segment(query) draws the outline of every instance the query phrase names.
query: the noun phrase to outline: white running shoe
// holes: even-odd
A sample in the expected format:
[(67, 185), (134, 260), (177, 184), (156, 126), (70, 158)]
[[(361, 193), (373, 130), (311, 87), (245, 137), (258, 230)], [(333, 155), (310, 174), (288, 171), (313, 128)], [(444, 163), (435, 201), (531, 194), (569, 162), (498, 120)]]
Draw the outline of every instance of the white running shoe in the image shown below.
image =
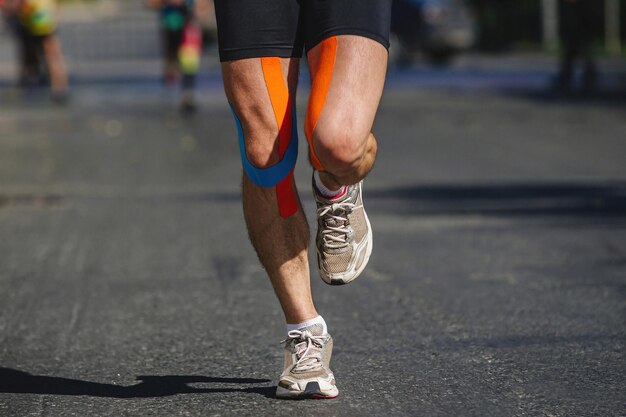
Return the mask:
[(290, 331), (287, 339), (283, 341), (285, 347), (284, 364), (284, 369), (279, 379), (276, 394), (277, 398), (290, 399), (328, 399), (335, 398), (338, 394), (334, 376), (329, 367), (333, 344), (332, 337), (328, 334), (321, 336), (321, 326), (314, 325), (301, 331), (297, 330)]
[(368, 262), (373, 248), (372, 231), (370, 223), (363, 206), (362, 195), (362, 180), (358, 183), (346, 187), (346, 192), (340, 196), (332, 199), (328, 199), (322, 196), (313, 185), (315, 199), (317, 206), (317, 218), (318, 228), (316, 238), (316, 249), (320, 276), (327, 283), (333, 285), (341, 285), (349, 283), (358, 277), (364, 269)]

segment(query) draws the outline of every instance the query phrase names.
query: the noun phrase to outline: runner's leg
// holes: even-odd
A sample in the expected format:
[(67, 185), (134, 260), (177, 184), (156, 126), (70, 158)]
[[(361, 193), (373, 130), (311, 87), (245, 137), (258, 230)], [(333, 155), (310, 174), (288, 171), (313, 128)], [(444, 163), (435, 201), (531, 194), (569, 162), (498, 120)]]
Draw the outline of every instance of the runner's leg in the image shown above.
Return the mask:
[[(244, 214), (250, 238), (262, 264), (267, 271), (288, 323), (300, 323), (319, 316), (313, 304), (311, 292), (308, 260), (309, 230), (307, 222), (299, 202), (297, 211), (293, 216), (280, 217), (275, 187), (258, 187), (244, 175), (243, 182), (243, 202)], [(252, 58), (223, 62), (222, 67), (226, 95), (241, 123), (244, 134), (246, 151), (248, 159), (255, 167), (262, 168), (273, 166), (280, 160), (278, 145), (279, 130), (265, 82), (260, 58)], [(281, 58), (283, 76), (287, 83), (291, 99), (294, 100), (297, 83), (299, 59), (293, 58)]]
[[(365, 37), (352, 35), (338, 35), (336, 39), (336, 51), (332, 76), (323, 107), (310, 138), (314, 152), (324, 168), (320, 175), (322, 181), (329, 189), (337, 189), (342, 185), (355, 184), (366, 176), (373, 166), (376, 157), (377, 145), (375, 138), (371, 131), (382, 94), (387, 66), (388, 51), (381, 43)], [(326, 57), (321, 53), (324, 41), (311, 49), (308, 53), (308, 60), (314, 85), (318, 71), (328, 64), (320, 60)]]
[(305, 129), (310, 146), (312, 162), (316, 171), (314, 175), (314, 195), (317, 207), (316, 255), (321, 279), (330, 285), (343, 285), (354, 281), (363, 271), (368, 263), (373, 247), (373, 236), (371, 226), (363, 204), (362, 189), (362, 180), (372, 168), (377, 153), (377, 142), (371, 131), (383, 89), (388, 56), (386, 47), (381, 40), (352, 34), (339, 34), (321, 40), (309, 50), (308, 56), (312, 77), (312, 87)]

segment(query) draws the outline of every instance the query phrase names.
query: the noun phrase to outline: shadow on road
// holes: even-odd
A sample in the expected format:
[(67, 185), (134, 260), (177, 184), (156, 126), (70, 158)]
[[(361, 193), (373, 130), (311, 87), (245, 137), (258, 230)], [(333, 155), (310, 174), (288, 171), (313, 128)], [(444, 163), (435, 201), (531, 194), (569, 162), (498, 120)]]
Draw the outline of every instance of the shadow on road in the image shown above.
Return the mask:
[(500, 91), (502, 95), (513, 98), (532, 101), (538, 104), (579, 105), (592, 105), (604, 107), (623, 107), (626, 103), (626, 86), (619, 89), (614, 89), (603, 91), (599, 91), (589, 92), (579, 91), (564, 93), (556, 92), (549, 89), (538, 89), (504, 88)]
[[(366, 188), (364, 196), (370, 209), (388, 214), (455, 215), (516, 216), (549, 216), (626, 218), (626, 182), (614, 182), (584, 183), (552, 183), (534, 182), (530, 183), (452, 184), (433, 185), (423, 184), (384, 188)], [(108, 202), (116, 204), (120, 201), (155, 204), (181, 204), (238, 203), (242, 196), (237, 188), (230, 191), (202, 192), (167, 192), (151, 194), (127, 195), (84, 195), (36, 194), (0, 195), (0, 208), (28, 206), (43, 208), (52, 207), (61, 207), (76, 202), (101, 205)], [(302, 190), (303, 201), (312, 199), (306, 191)]]
[[(237, 387), (237, 385), (260, 384), (271, 382), (270, 380), (250, 378), (231, 378), (196, 376), (138, 376), (137, 380), (142, 381), (135, 385), (123, 386), (65, 378), (30, 374), (26, 372), (8, 368), (0, 368), (0, 393), (18, 393), (41, 394), (105, 397), (116, 398), (137, 398), (160, 397), (182, 394), (205, 393), (228, 393), (237, 392), (258, 394), (274, 399), (275, 386), (251, 387)], [(234, 384), (234, 387), (196, 388), (188, 384)]]
[(484, 215), (519, 216), (573, 216), (577, 217), (594, 216), (626, 217), (626, 183), (620, 182), (594, 184), (578, 183), (522, 183), (475, 185), (443, 185), (439, 186), (421, 185), (366, 191), (365, 198), (377, 206), (384, 206), (385, 211), (397, 214)]

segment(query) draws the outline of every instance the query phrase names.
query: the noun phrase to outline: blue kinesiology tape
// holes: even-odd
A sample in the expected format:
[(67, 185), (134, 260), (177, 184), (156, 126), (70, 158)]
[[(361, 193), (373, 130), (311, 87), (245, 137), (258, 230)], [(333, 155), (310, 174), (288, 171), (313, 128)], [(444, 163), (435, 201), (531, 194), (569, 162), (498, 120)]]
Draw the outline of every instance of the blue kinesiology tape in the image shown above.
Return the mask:
[(240, 152), (243, 168), (249, 179), (255, 184), (261, 187), (273, 187), (289, 175), (296, 164), (298, 153), (297, 121), (295, 108), (292, 109), (292, 134), (289, 145), (280, 161), (276, 164), (270, 167), (264, 168), (258, 168), (251, 164), (247, 158), (245, 144), (243, 129), (240, 121), (231, 105), (231, 110), (234, 116), (237, 127)]

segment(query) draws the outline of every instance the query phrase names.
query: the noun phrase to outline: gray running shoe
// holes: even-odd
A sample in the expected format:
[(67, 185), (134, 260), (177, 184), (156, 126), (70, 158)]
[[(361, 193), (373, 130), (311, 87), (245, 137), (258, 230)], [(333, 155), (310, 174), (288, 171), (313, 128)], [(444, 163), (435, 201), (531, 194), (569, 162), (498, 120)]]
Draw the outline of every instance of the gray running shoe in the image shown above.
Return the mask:
[(276, 394), (277, 398), (290, 399), (329, 399), (338, 396), (338, 390), (335, 383), (334, 376), (329, 367), (333, 344), (332, 338), (329, 334), (322, 336), (321, 331), (312, 326), (301, 331), (290, 331), (287, 339), (283, 342), (285, 347), (284, 368), (278, 383)]
[(373, 245), (371, 225), (363, 207), (362, 196), (362, 181), (356, 184), (348, 186), (345, 195), (332, 199), (327, 199), (320, 195), (314, 186), (314, 194), (317, 206), (318, 227), (316, 239), (316, 249), (320, 276), (327, 283), (333, 285), (341, 285), (349, 283), (359, 276), (369, 261)]

